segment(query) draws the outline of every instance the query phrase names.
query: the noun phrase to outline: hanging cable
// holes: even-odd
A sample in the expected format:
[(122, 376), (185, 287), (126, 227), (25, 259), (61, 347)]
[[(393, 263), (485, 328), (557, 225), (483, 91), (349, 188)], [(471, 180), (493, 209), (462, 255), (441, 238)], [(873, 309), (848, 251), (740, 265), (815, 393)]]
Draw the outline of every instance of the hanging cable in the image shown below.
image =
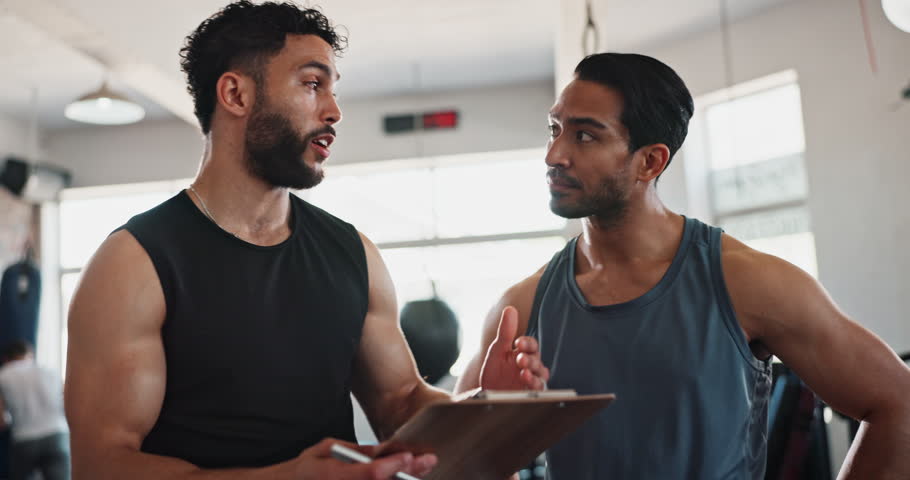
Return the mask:
[(727, 90), (729, 95), (731, 94), (730, 89), (733, 85), (734, 80), (733, 71), (733, 63), (730, 32), (729, 17), (726, 0), (719, 0), (720, 21), (721, 31), (721, 43), (724, 68), (724, 86)]
[(586, 22), (583, 30), (581, 42), (582, 42), (582, 50), (585, 56), (587, 56), (597, 52), (600, 45), (600, 34), (597, 26), (593, 19), (592, 0), (587, 0), (586, 5)]
[(872, 39), (865, 0), (859, 0), (859, 4), (863, 29), (869, 63), (873, 74), (877, 74), (878, 69), (877, 65), (876, 54)]
[[(734, 72), (732, 49), (732, 43), (730, 29), (730, 18), (728, 9), (727, 0), (719, 0), (719, 11), (721, 42), (721, 55), (722, 59), (724, 80), (723, 81), (725, 101), (730, 103), (734, 98), (733, 88), (735, 79)], [(731, 108), (727, 112), (729, 116), (727, 120), (732, 136), (730, 143), (731, 148), (729, 154), (736, 158), (739, 146), (736, 135), (737, 129), (737, 125), (736, 110)], [(738, 187), (741, 187), (745, 182), (742, 170), (742, 166), (737, 161), (734, 168), (735, 178)]]

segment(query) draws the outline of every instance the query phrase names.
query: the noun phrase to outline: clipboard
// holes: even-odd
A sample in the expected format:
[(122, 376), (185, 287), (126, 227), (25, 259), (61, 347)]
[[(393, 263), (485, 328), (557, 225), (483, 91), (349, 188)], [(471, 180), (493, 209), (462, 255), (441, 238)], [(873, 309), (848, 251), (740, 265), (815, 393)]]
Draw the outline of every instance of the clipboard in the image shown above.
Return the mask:
[(491, 395), (488, 399), (469, 398), (432, 404), (425, 407), (400, 428), (378, 453), (378, 456), (405, 450), (415, 454), (432, 453), (437, 454), (438, 462), (433, 471), (423, 480), (504, 480), (514, 473), (530, 464), (537, 456), (611, 403), (616, 397), (612, 394), (588, 395), (581, 396), (552, 394), (537, 396), (527, 391), (524, 398)]

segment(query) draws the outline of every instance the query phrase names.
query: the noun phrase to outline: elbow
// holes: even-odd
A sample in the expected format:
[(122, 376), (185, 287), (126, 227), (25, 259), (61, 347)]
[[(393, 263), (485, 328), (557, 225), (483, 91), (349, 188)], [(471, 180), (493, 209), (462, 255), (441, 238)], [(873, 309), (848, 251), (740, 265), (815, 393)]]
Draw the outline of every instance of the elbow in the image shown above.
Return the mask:
[(867, 409), (864, 413), (856, 417), (858, 420), (871, 424), (875, 424), (899, 426), (906, 428), (910, 428), (910, 397), (904, 395), (887, 401), (883, 401), (876, 404)]
[(381, 424), (379, 429), (375, 432), (381, 441), (387, 440), (424, 405), (434, 398), (442, 395), (421, 379), (416, 379), (387, 397), (383, 403), (385, 408), (379, 418), (385, 419)]

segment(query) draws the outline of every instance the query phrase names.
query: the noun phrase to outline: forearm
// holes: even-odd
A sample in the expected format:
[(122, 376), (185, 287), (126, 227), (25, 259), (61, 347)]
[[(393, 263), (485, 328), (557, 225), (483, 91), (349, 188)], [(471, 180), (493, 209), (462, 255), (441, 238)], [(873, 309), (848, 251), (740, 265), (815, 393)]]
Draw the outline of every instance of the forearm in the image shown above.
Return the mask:
[(144, 480), (158, 480), (164, 478), (176, 480), (289, 480), (302, 478), (295, 470), (295, 465), (290, 461), (262, 468), (248, 469), (201, 469), (190, 463), (176, 458), (148, 454), (122, 447), (104, 450), (104, 455), (88, 455), (74, 448), (72, 478), (76, 480), (113, 480), (117, 479)]
[(458, 379), (454, 391), (456, 394), (464, 392), (468, 390), (474, 389), (480, 386), (480, 373), (482, 360), (478, 355), (468, 363), (462, 375)]
[(862, 424), (838, 477), (839, 480), (858, 480), (862, 479), (899, 480), (910, 478), (910, 457), (906, 456), (910, 449), (910, 408), (905, 408), (902, 412), (898, 413), (869, 416)]
[(433, 387), (421, 381), (405, 392), (393, 399), (387, 401), (391, 408), (386, 411), (394, 412), (390, 415), (379, 417), (385, 419), (378, 425), (374, 425), (376, 435), (383, 441), (387, 439), (422, 408), (430, 403), (449, 400), (451, 396), (445, 391)]

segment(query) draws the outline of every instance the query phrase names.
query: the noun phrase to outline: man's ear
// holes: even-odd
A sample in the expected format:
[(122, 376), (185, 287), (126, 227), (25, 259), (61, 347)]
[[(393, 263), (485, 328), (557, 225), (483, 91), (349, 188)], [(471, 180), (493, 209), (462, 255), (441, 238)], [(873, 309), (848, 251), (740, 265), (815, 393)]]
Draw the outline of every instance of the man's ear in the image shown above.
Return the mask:
[(256, 86), (254, 81), (251, 77), (232, 71), (228, 71), (221, 76), (216, 84), (216, 105), (230, 115), (240, 118), (249, 115), (252, 111), (253, 106), (256, 99)]
[(669, 148), (663, 144), (652, 144), (640, 148), (638, 154), (642, 156), (642, 159), (638, 173), (638, 180), (646, 183), (657, 178), (665, 169), (669, 162), (670, 156)]

